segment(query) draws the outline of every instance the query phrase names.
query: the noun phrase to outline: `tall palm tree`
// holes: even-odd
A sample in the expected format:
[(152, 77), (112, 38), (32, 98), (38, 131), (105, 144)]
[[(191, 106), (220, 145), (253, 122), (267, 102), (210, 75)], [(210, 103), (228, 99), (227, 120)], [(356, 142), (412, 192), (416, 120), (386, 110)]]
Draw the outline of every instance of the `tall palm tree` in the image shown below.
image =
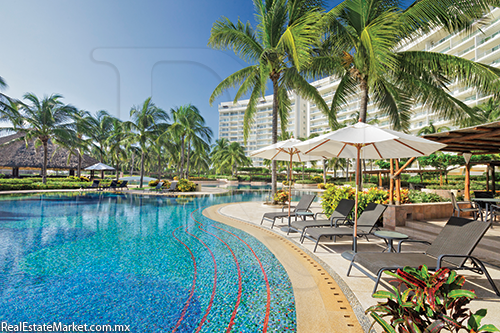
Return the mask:
[(73, 130), (75, 137), (70, 139), (70, 141), (65, 144), (70, 151), (77, 156), (78, 160), (77, 175), (79, 178), (81, 175), (81, 171), (83, 156), (84, 152), (88, 149), (91, 144), (91, 125), (88, 121), (91, 116), (88, 111), (75, 109), (75, 110), (70, 116), (72, 120)]
[[(234, 101), (238, 100), (248, 93), (250, 94), (249, 100), (244, 117), (244, 139), (246, 143), (257, 110), (256, 105), (265, 94), (268, 80), (272, 83), (273, 99), (272, 122), (272, 144), (276, 143), (278, 134), (278, 116), (280, 120), (282, 133), (286, 131), (288, 120), (288, 115), (291, 105), (287, 90), (294, 90), (300, 95), (316, 103), (327, 116), (331, 123), (335, 123), (335, 118), (330, 115), (328, 107), (316, 89), (305, 80), (299, 73), (310, 61), (310, 49), (320, 36), (317, 23), (320, 21), (322, 0), (254, 0), (257, 25), (255, 31), (249, 23), (245, 24), (239, 20), (235, 23), (224, 17), (220, 19), (213, 25), (208, 45), (216, 49), (227, 50), (232, 49), (238, 56), (247, 61), (250, 65), (234, 73), (222, 81), (215, 89), (210, 98), (210, 104), (226, 89), (239, 86)], [(272, 192), (276, 192), (276, 161), (272, 162)]]
[(158, 107), (151, 101), (151, 96), (145, 100), (143, 104), (138, 106), (133, 106), (130, 111), (131, 120), (124, 123), (126, 130), (129, 131), (127, 141), (135, 143), (139, 146), (141, 153), (140, 187), (142, 188), (143, 184), (145, 155), (152, 140), (163, 134), (168, 128), (169, 115), (165, 111)]
[(71, 114), (75, 112), (74, 106), (64, 104), (61, 100), (62, 96), (57, 94), (46, 96), (41, 100), (34, 93), (27, 93), (22, 97), (27, 102), (22, 104), (19, 109), (19, 103), (14, 103), (10, 109), (9, 117), (16, 117), (9, 119), (13, 126), (5, 128), (5, 130), (25, 133), (24, 138), (26, 145), (32, 140), (34, 140), (35, 147), (43, 146), (42, 181), (46, 185), (48, 154), (48, 144), (49, 140), (67, 142), (72, 136), (72, 125), (69, 123)]
[(438, 127), (435, 126), (433, 121), (431, 120), (428, 125), (420, 129), (417, 134), (419, 136), (427, 134), (431, 134), (438, 133), (451, 130), (450, 129), (450, 128), (446, 126), (442, 126)]
[(91, 140), (93, 149), (96, 154), (95, 155), (99, 159), (101, 163), (104, 163), (108, 152), (108, 138), (113, 129), (113, 125), (114, 117), (104, 110), (99, 110), (94, 116), (90, 114), (85, 116), (84, 120), (89, 127), (88, 130), (89, 130), (88, 134), (92, 140)]
[(112, 130), (109, 134), (106, 144), (109, 148), (109, 156), (112, 163), (114, 163), (116, 171), (116, 180), (119, 180), (120, 166), (120, 162), (126, 160), (126, 148), (124, 144), (128, 134), (124, 125), (122, 121), (117, 118), (112, 118)]
[[(170, 131), (174, 137), (178, 138), (181, 148), (180, 152), (181, 154), (179, 169), (179, 177), (183, 177), (188, 178), (189, 162), (189, 153), (191, 144), (199, 146), (204, 146), (208, 149), (208, 142), (209, 144), (213, 133), (210, 128), (205, 125), (205, 121), (196, 107), (192, 104), (188, 104), (183, 106), (174, 108), (171, 109), (172, 120), (173, 122), (170, 127)], [(187, 144), (188, 159), (187, 171), (185, 175), (184, 173), (186, 145)]]
[(217, 160), (221, 170), (231, 170), (232, 177), (237, 174), (237, 168), (240, 166), (250, 166), (252, 163), (250, 159), (245, 155), (244, 147), (237, 142), (231, 142), (222, 150), (217, 151), (212, 158)]
[(371, 97), (382, 113), (390, 117), (393, 128), (397, 130), (409, 130), (410, 107), (416, 103), (424, 104), (438, 115), (458, 122), (474, 116), (473, 110), (449, 94), (446, 88), (446, 84), (456, 79), (467, 85), (475, 87), (479, 93), (490, 94), (498, 92), (500, 70), (493, 67), (448, 54), (422, 51), (405, 51), (400, 48), (403, 43), (410, 41), (435, 28), (443, 28), (450, 32), (458, 31), (464, 28), (469, 28), (475, 20), (480, 20), (489, 9), (487, 5), (494, 4), (495, 0), (474, 0), (458, 2), (454, 0), (418, 0), (405, 9), (402, 8), (403, 1), (393, 0), (346, 0), (335, 7), (325, 15), (325, 37), (320, 47), (315, 50), (315, 59), (306, 71), (310, 76), (331, 75), (342, 79), (332, 99), (331, 112), (336, 114), (350, 95), (361, 93), (360, 120), (366, 123), (368, 102)]
[(466, 120), (460, 122), (460, 127), (468, 127), (482, 124), (497, 121), (500, 119), (500, 100), (493, 97), (488, 99), (488, 101), (477, 106), (473, 108), (476, 117), (472, 118), (464, 119)]
[(225, 138), (220, 138), (222, 139), (216, 139), (214, 144), (212, 146), (211, 151), (209, 156), (213, 167), (216, 171), (218, 174), (222, 169), (223, 171), (223, 166), (221, 158), (220, 158), (228, 148), (229, 144), (229, 140)]

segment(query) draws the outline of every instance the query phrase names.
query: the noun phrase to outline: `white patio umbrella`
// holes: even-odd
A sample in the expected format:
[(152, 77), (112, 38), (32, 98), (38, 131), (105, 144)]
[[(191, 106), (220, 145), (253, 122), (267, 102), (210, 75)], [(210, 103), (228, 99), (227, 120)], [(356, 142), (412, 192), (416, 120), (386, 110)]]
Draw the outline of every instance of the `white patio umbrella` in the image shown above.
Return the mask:
[(357, 219), (358, 197), (358, 191), (360, 168), (360, 159), (382, 159), (415, 157), (428, 155), (446, 146), (446, 145), (411, 135), (359, 122), (359, 123), (320, 136), (300, 143), (295, 146), (306, 154), (311, 154), (324, 156), (328, 158), (336, 157), (345, 158), (356, 158), (356, 178), (355, 219), (353, 241), (354, 251), (356, 252)]
[[(289, 161), (290, 165), (289, 170), (289, 180), (290, 178), (289, 187), (288, 214), (288, 222), (289, 224), (288, 229), (290, 226), (291, 204), (291, 182), (292, 162), (303, 162), (317, 160), (325, 158), (317, 155), (313, 153), (306, 155), (296, 148), (296, 144), (302, 143), (302, 141), (292, 138), (292, 139), (281, 141), (266, 147), (264, 147), (251, 153), (251, 157), (258, 157), (270, 160)], [(290, 229), (284, 231), (290, 232)]]

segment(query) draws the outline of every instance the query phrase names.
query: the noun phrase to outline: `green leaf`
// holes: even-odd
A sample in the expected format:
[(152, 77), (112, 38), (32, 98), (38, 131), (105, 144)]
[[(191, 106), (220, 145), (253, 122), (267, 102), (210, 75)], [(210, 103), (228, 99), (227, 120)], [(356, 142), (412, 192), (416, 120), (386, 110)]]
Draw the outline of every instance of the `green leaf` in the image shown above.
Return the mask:
[(466, 298), (472, 299), (476, 298), (476, 294), (473, 291), (469, 290), (455, 289), (457, 290), (453, 290), (448, 293), (448, 297), (451, 298), (468, 297)]
[(397, 299), (397, 296), (394, 294), (388, 291), (379, 290), (381, 291), (377, 291), (374, 295), (373, 293), (372, 297), (377, 298), (384, 298), (393, 299)]
[(478, 332), (496, 332), (500, 331), (497, 327), (491, 324), (487, 324), (478, 328)]
[(377, 314), (372, 312), (371, 314), (370, 314), (379, 325), (381, 325), (385, 332), (390, 333), (396, 333), (395, 329), (388, 323)]
[(435, 321), (425, 329), (424, 333), (435, 333), (439, 332), (445, 327), (445, 323), (444, 322), (440, 320), (437, 320)]

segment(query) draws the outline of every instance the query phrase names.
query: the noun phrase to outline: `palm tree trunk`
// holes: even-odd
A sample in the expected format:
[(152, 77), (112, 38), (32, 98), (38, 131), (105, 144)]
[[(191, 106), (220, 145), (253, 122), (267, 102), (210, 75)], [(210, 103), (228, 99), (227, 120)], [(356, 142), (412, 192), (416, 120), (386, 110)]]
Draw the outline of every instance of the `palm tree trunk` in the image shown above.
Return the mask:
[(179, 178), (182, 178), (184, 169), (184, 153), (185, 155), (184, 146), (185, 142), (184, 141), (184, 136), (182, 136), (181, 139), (181, 160), (180, 165)]
[(361, 91), (361, 95), (360, 116), (360, 121), (366, 123), (367, 114), (367, 110), (368, 98), (369, 98), (368, 93), (369, 93), (368, 88), (367, 78), (366, 78), (361, 81), (360, 87)]
[(327, 160), (325, 159), (323, 159), (323, 180), (325, 185), (327, 182), (327, 178), (326, 180), (327, 174), (327, 165), (326, 167)]
[(158, 158), (158, 179), (161, 180), (161, 156), (159, 153)]
[(140, 179), (140, 188), (144, 187), (143, 186), (144, 169), (144, 159), (145, 155), (144, 151), (142, 151), (141, 156), (141, 162)]
[(78, 154), (78, 159), (77, 176), (80, 177), (81, 177), (81, 172), (82, 158), (82, 154), (80, 150), (77, 150)]
[[(270, 76), (273, 83), (273, 100), (272, 123), (272, 144), (277, 143), (278, 117), (278, 110), (279, 106), (278, 93), (279, 89), (278, 82), (280, 74), (273, 71)], [(277, 188), (277, 165), (276, 160), (272, 160), (272, 188), (271, 195), (275, 195)]]
[(116, 179), (118, 182), (119, 178), (119, 171), (120, 173), (119, 168), (119, 160), (117, 159), (116, 163), (115, 167), (116, 165)]
[(131, 176), (133, 176), (134, 164), (134, 158), (135, 154), (133, 153), (132, 152), (131, 160), (130, 175)]
[(185, 178), (188, 179), (189, 177), (190, 161), (190, 142), (188, 142), (187, 153), (186, 170), (186, 174)]
[(42, 180), (43, 184), (46, 184), (47, 179), (47, 173), (48, 149), (48, 139), (42, 139), (43, 146), (44, 152), (43, 162), (42, 171)]

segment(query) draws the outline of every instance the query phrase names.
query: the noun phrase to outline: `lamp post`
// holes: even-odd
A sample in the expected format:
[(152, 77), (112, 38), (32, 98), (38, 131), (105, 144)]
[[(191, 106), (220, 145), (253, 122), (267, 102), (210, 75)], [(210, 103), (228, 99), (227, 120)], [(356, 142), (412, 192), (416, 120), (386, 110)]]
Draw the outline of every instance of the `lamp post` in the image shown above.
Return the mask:
[(472, 154), (473, 153), (467, 152), (462, 154), (465, 160), (465, 179), (464, 198), (466, 201), (470, 201), (470, 162)]

